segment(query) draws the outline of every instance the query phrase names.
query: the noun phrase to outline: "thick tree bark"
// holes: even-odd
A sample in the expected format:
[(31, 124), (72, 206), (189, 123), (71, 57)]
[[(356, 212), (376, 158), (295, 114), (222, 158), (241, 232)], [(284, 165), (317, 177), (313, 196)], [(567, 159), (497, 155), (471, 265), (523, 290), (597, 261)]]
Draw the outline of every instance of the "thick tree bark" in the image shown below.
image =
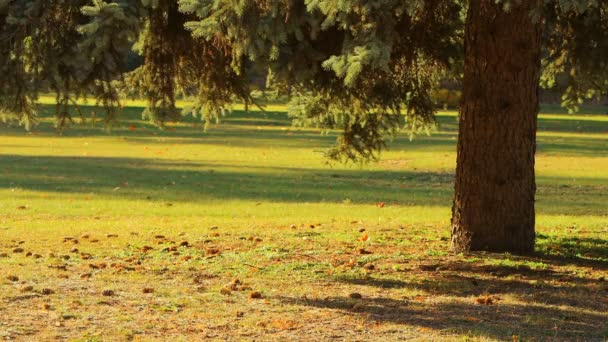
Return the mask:
[(494, 0), (471, 0), (466, 21), (464, 87), (460, 118), (455, 193), (452, 212), (452, 250), (457, 251), (485, 250), (499, 252), (504, 251), (524, 253), (533, 251), (535, 238), (535, 214), (534, 207), (535, 185), (534, 164), (539, 96), (541, 29), (540, 21), (532, 19), (531, 11), (541, 6), (542, 0), (526, 0), (517, 5), (515, 1), (507, 12)]

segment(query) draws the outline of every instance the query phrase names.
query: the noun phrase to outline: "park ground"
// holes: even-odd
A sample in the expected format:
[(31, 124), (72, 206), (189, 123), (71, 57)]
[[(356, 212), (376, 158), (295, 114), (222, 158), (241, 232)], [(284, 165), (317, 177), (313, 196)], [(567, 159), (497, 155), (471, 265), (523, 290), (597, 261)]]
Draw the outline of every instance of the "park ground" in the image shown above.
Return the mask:
[(440, 128), (429, 136), (419, 136), (410, 142), (406, 134), (395, 139), (379, 162), (362, 165), (327, 164), (322, 152), (333, 143), (335, 135), (291, 127), (282, 106), (269, 106), (265, 113), (237, 111), (206, 131), (195, 120), (173, 125), (161, 131), (140, 120), (140, 104), (131, 102), (121, 123), (108, 132), (101, 123), (77, 122), (61, 135), (53, 128), (48, 105), (39, 126), (26, 133), (22, 128), (0, 127), (0, 339), (34, 341), (59, 340), (82, 341), (317, 340), (526, 341), (604, 341), (608, 339), (608, 120), (605, 108), (592, 108), (572, 116), (555, 107), (545, 107), (539, 121), (537, 168), (537, 249), (532, 256), (481, 253), (453, 254), (448, 251), (450, 211), (454, 177), (457, 124), (455, 112), (440, 112)]

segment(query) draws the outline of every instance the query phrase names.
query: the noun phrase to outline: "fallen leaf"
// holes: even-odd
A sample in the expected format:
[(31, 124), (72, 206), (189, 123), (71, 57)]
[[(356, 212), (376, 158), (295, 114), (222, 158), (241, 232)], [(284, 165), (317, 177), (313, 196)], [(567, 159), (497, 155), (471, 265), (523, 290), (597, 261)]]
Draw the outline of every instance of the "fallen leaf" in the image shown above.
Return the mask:
[(489, 305), (493, 304), (493, 300), (490, 296), (486, 296), (484, 297), (478, 297), (476, 300), (477, 304), (488, 305)]
[(115, 294), (116, 293), (112, 290), (104, 290), (103, 292), (102, 290), (102, 295), (105, 296), (114, 296)]
[(55, 293), (52, 289), (47, 288), (43, 288), (41, 291), (42, 294), (45, 295), (51, 295)]
[(256, 291), (252, 291), (249, 295), (249, 298), (252, 299), (259, 299), (263, 298), (262, 294), (260, 292)]
[(29, 292), (34, 290), (34, 287), (30, 285), (25, 285), (27, 286), (23, 286), (20, 290), (22, 292)]
[(366, 255), (373, 254), (373, 252), (369, 251), (367, 251), (367, 250), (363, 248), (359, 248), (358, 250), (357, 248), (357, 253), (361, 255)]
[(428, 297), (419, 295), (415, 297), (414, 300), (419, 302), (423, 302), (426, 301), (427, 298)]

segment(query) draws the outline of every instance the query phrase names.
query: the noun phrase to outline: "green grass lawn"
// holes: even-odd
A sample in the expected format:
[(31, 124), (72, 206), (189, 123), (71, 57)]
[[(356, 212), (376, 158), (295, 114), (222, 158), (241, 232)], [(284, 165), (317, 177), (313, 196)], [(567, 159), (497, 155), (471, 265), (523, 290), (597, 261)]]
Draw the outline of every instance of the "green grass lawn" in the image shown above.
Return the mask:
[(197, 339), (320, 340), (414, 339), (427, 340), (513, 340), (604, 340), (608, 338), (608, 261), (608, 117), (605, 108), (589, 109), (578, 115), (566, 115), (551, 107), (539, 119), (537, 170), (537, 254), (527, 257), (478, 253), (459, 255), (448, 254), (449, 221), (455, 164), (457, 118), (454, 112), (440, 112), (440, 130), (411, 141), (405, 135), (394, 140), (379, 162), (366, 165), (327, 164), (322, 154), (336, 138), (313, 130), (291, 128), (282, 106), (270, 106), (266, 113), (237, 111), (204, 132), (199, 122), (188, 120), (162, 131), (140, 120), (140, 103), (131, 102), (120, 125), (108, 131), (98, 123), (77, 124), (59, 135), (44, 114), (40, 125), (29, 133), (20, 128), (0, 127), (0, 295), (0, 337), (27, 340), (193, 340)]

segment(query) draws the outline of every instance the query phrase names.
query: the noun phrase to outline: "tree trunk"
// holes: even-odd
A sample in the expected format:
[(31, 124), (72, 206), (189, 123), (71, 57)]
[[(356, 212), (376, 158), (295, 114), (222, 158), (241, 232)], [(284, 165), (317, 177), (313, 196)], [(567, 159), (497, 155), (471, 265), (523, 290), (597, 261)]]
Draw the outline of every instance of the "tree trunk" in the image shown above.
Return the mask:
[(455, 191), (452, 213), (452, 249), (456, 252), (478, 250), (524, 253), (533, 251), (535, 238), (535, 214), (534, 207), (535, 185), (534, 164), (539, 96), (541, 29), (541, 20), (533, 20), (531, 10), (540, 8), (543, 0), (527, 0), (518, 5), (515, 1), (507, 12), (494, 0), (471, 0), (466, 21), (464, 87), (459, 123), (459, 134)]

